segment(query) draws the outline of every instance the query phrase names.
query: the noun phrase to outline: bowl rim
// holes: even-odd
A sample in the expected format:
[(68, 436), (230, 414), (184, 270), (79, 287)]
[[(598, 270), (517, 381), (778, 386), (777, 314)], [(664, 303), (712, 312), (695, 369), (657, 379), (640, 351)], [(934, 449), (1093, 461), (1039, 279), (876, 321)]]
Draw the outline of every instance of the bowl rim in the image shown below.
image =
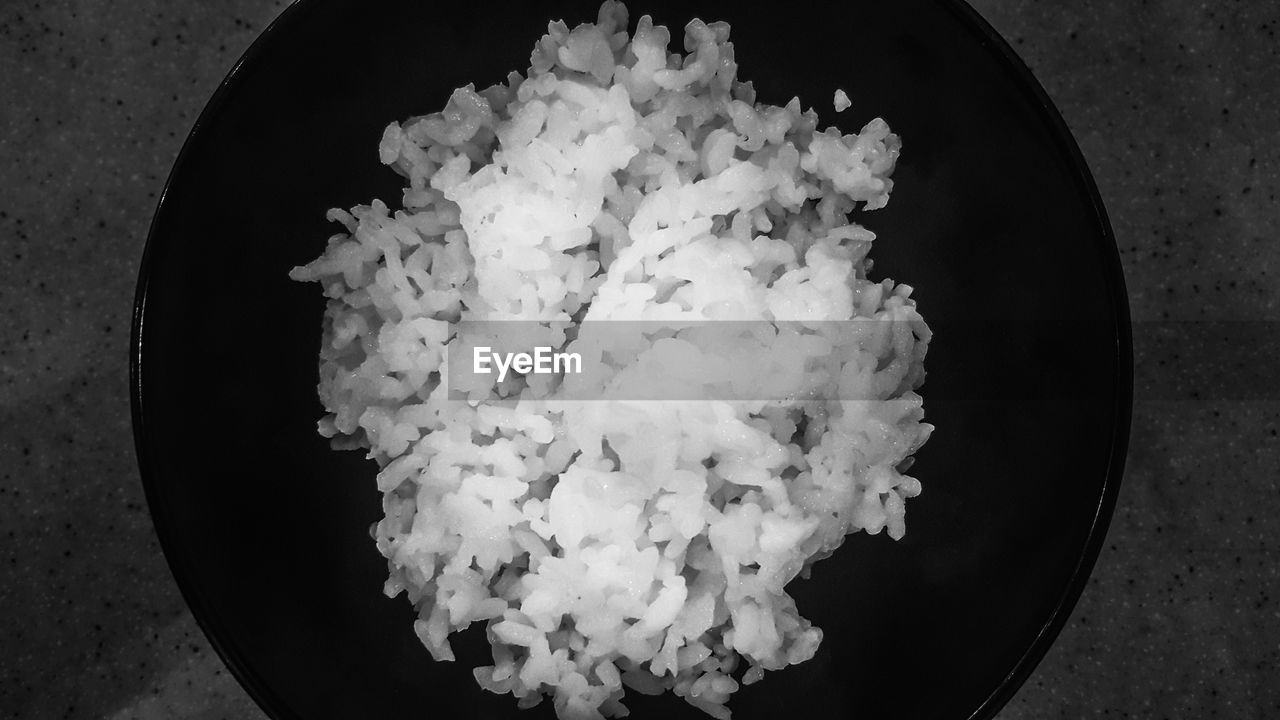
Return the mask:
[(159, 242), (157, 234), (158, 225), (175, 178), (179, 177), (189, 157), (192, 145), (210, 119), (223, 107), (245, 68), (263, 53), (263, 49), (299, 15), (305, 0), (292, 0), (250, 44), (236, 61), (205, 104), (184, 140), (157, 200), (144, 247), (135, 291), (129, 347), (129, 392), (136, 459), (150, 516), (166, 562), (183, 599), (200, 629), (231, 674), (265, 715), (273, 720), (303, 720), (263, 679), (252, 671), (242, 651), (216, 623), (188, 573), (174, 552), (174, 531), (161, 513), (156, 512), (161, 494), (160, 480), (151, 473), (146, 462), (146, 416), (144, 408), (143, 385), (144, 366), (142, 338), (153, 255)]
[[(1047, 654), (1081, 596), (1099, 556), (1115, 509), (1123, 476), (1131, 430), (1133, 393), (1133, 362), (1131, 318), (1126, 284), (1115, 236), (1099, 190), (1070, 128), (1042, 85), (1009, 43), (965, 0), (936, 0), (996, 61), (1022, 95), (1034, 101), (1037, 118), (1048, 126), (1054, 147), (1067, 159), (1077, 192), (1087, 201), (1099, 231), (1110, 310), (1117, 331), (1114, 338), (1115, 392), (1112, 414), (1115, 429), (1111, 435), (1105, 479), (1081, 553), (1054, 607), (1029, 646), (993, 690), (968, 714), (968, 720), (990, 720), (1008, 703)], [(175, 177), (181, 174), (192, 145), (206, 124), (226, 103), (246, 66), (255, 62), (277, 35), (288, 30), (305, 8), (317, 4), (320, 0), (292, 0), (249, 45), (219, 84), (195, 120), (180, 149), (156, 203), (142, 255), (135, 292), (129, 343), (129, 392), (135, 455), (152, 522), (170, 571), (198, 626), (227, 668), (261, 710), (273, 720), (303, 720), (260, 676), (252, 672), (241, 650), (216, 623), (174, 551), (174, 531), (159, 509), (160, 480), (149, 471), (146, 461), (146, 419), (142, 384), (144, 370), (142, 337), (153, 254), (158, 243), (157, 226)]]
[(1103, 486), (1080, 557), (1057, 602), (1029, 647), (987, 698), (970, 715), (968, 720), (991, 720), (1013, 697), (1043, 659), (1065, 625), (1087, 584), (1100, 553), (1113, 515), (1123, 477), (1132, 422), (1133, 374), (1132, 326), (1126, 282), (1113, 229), (1099, 190), (1081, 150), (1066, 122), (1047, 92), (1023, 60), (997, 30), (965, 0), (940, 0), (959, 22), (976, 35), (1023, 92), (1035, 100), (1037, 115), (1049, 125), (1054, 145), (1069, 161), (1077, 189), (1090, 205), (1099, 231), (1104, 265), (1104, 284), (1108, 287), (1111, 312), (1116, 329), (1114, 349), (1116, 390), (1112, 410), (1115, 429), (1110, 439), (1109, 455)]

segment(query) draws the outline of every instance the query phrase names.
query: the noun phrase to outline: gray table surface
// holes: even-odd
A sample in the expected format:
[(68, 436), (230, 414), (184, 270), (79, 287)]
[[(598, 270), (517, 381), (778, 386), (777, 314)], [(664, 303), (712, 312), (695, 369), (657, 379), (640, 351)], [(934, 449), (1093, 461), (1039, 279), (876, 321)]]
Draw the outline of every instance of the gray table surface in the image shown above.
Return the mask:
[[(171, 163), (195, 117), (231, 64), (283, 6), (266, 0), (198, 1), (0, 0), (0, 296), (7, 308), (0, 321), (0, 718), (261, 718), (192, 620), (163, 561), (145, 505), (133, 455), (125, 365), (132, 296), (147, 226)], [(1280, 524), (1280, 403), (1275, 387), (1195, 392), (1177, 366), (1192, 361), (1211, 372), (1240, 348), (1146, 348), (1139, 337), (1138, 396), (1126, 477), (1110, 534), (1088, 587), (1056, 644), (1001, 715), (1005, 718), (1280, 718), (1280, 570), (1276, 531)], [(1015, 47), (1057, 103), (1089, 162), (1115, 225), (1136, 321), (1248, 319), (1262, 333), (1278, 318), (1277, 175), (1280, 170), (1280, 6), (1268, 0), (1213, 3), (1146, 0), (976, 0), (976, 7)]]

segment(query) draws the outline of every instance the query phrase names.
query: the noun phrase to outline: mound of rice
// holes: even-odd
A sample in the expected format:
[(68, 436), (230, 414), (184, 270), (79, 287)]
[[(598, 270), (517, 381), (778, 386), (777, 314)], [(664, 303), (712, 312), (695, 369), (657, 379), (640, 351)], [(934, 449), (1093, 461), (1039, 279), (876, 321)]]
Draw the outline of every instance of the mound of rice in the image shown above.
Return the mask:
[[(377, 464), (385, 514), (373, 533), (389, 568), (386, 595), (405, 594), (419, 613), (413, 629), (436, 660), (452, 660), (449, 633), (485, 621), (494, 663), (474, 670), (479, 685), (530, 706), (550, 694), (562, 719), (625, 716), (624, 688), (651, 695), (669, 690), (718, 719), (731, 716), (725, 703), (740, 684), (814, 656), (823, 634), (799, 615), (785, 585), (857, 530), (903, 537), (905, 500), (920, 493), (920, 483), (902, 472), (930, 433), (918, 394), (929, 333), (905, 285), (867, 280), (872, 234), (847, 216), (886, 205), (901, 142), (879, 118), (854, 135), (817, 129), (817, 116), (794, 100), (781, 107), (757, 103), (752, 84), (738, 81), (728, 24), (693, 21), (684, 30), (684, 54), (668, 54), (669, 32), (644, 15), (629, 36), (626, 8), (609, 0), (593, 25), (552, 23), (533, 51), (530, 69), (488, 89), (458, 88), (441, 112), (389, 125), (380, 143), (380, 159), (407, 178), (400, 211), (379, 202), (328, 215), (345, 226), (318, 259), (291, 272), (294, 279), (320, 282), (328, 299), (321, 352), (319, 395), (328, 413), (318, 427), (339, 448), (365, 448)], [(826, 399), (765, 400), (559, 401), (545, 382), (521, 377), (472, 383), (465, 400), (449, 399), (446, 367), (449, 344), (463, 343), (459, 321), (732, 320), (787, 323), (768, 343), (801, 385), (821, 370)], [(726, 370), (723, 359), (701, 363), (687, 354), (683, 382), (712, 387)], [(653, 382), (664, 366), (635, 363), (629, 378)], [(764, 368), (746, 382), (762, 382), (777, 369), (747, 358), (740, 365)]]

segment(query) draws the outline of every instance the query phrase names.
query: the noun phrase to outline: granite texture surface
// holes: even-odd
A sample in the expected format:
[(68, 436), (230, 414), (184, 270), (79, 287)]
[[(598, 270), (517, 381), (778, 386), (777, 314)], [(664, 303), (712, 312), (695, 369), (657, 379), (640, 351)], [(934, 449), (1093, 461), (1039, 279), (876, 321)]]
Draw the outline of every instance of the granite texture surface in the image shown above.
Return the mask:
[[(1126, 272), (1135, 322), (1139, 388), (1127, 473), (1110, 535), (1088, 586), (1058, 641), (1000, 718), (1280, 718), (1280, 437), (1280, 388), (1221, 383), (1199, 393), (1187, 363), (1212, 376), (1255, 343), (1276, 342), (1280, 180), (1280, 6), (1267, 0), (1216, 3), (1121, 0), (975, 0), (975, 6), (1015, 47), (1057, 103), (1089, 162), (1111, 215)], [(142, 0), (126, 4), (91, 0), (0, 1), (0, 300), (0, 534), (0, 718), (259, 718), (263, 716), (226, 670), (188, 613), (157, 546), (136, 471), (128, 413), (127, 344), (135, 279), (150, 217), (181, 142), (207, 98), (243, 50), (283, 6), (269, 0)], [(1154, 342), (1155, 331), (1201, 320), (1255, 320), (1229, 344)]]

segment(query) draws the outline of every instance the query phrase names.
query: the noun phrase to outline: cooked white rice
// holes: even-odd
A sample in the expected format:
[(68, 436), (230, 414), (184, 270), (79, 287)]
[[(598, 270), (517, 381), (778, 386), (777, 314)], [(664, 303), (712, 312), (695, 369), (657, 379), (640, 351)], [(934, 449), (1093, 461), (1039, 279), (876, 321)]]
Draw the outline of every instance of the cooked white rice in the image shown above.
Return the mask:
[[(928, 437), (918, 387), (929, 334), (905, 285), (867, 280), (872, 233), (847, 219), (850, 211), (885, 206), (901, 142), (879, 118), (854, 134), (816, 130), (817, 117), (794, 100), (782, 107), (757, 103), (750, 83), (738, 82), (728, 24), (693, 21), (684, 28), (685, 55), (668, 53), (669, 32), (644, 15), (629, 36), (626, 8), (609, 0), (593, 25), (552, 24), (535, 47), (528, 72), (484, 90), (457, 89), (442, 112), (389, 125), (379, 146), (380, 158), (407, 178), (400, 211), (379, 202), (328, 213), (346, 229), (331, 238), (323, 255), (290, 276), (321, 283), (327, 298), (319, 392), (327, 413), (319, 428), (338, 448), (365, 447), (378, 465), (385, 515), (373, 534), (389, 568), (387, 596), (405, 593), (419, 614), (414, 630), (436, 660), (452, 660), (449, 633), (485, 620), (495, 662), (474, 670), (479, 685), (530, 706), (550, 694), (562, 719), (625, 715), (624, 686), (642, 694), (670, 690), (718, 719), (730, 717), (725, 702), (741, 683), (814, 656), (823, 634), (800, 616), (784, 586), (857, 530), (903, 537), (905, 500), (920, 493), (920, 483), (900, 471)], [(763, 322), (876, 320), (872, 323), (812, 323), (803, 340), (778, 334), (769, 347), (800, 383), (824, 366), (828, 399), (801, 402), (701, 400), (563, 402), (548, 398), (548, 386), (518, 377), (502, 389), (514, 400), (496, 401), (492, 382), (465, 388), (469, 401), (449, 400), (445, 363), (460, 320), (749, 320)], [(713, 385), (726, 370), (687, 353), (686, 383)]]
[(833, 105), (836, 112), (842, 112), (848, 109), (852, 105), (851, 101), (846, 92), (842, 89), (838, 89), (834, 92), (833, 101)]

